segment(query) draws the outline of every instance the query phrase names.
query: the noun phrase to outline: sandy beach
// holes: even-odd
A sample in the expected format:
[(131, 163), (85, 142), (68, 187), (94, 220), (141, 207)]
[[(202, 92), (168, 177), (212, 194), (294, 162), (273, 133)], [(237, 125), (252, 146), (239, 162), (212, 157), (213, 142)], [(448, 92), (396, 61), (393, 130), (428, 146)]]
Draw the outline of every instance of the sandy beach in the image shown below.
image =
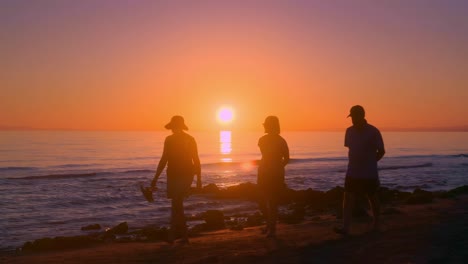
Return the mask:
[(201, 233), (191, 238), (188, 245), (176, 243), (170, 244), (163, 242), (133, 242), (119, 243), (115, 242), (77, 249), (28, 253), (27, 252), (3, 254), (0, 259), (2, 263), (257, 263), (432, 263), (468, 263), (468, 228), (466, 224), (468, 220), (468, 195), (461, 195), (455, 198), (437, 199), (428, 204), (410, 205), (404, 204), (383, 208), (383, 224), (380, 232), (369, 232), (369, 219), (356, 219), (353, 224), (351, 234), (346, 237), (335, 234), (332, 229), (341, 222), (335, 216), (327, 214), (307, 218), (299, 224), (288, 224), (280, 223), (278, 227), (278, 237), (274, 239), (266, 239), (261, 233), (261, 226), (250, 227), (237, 231), (226, 229)]

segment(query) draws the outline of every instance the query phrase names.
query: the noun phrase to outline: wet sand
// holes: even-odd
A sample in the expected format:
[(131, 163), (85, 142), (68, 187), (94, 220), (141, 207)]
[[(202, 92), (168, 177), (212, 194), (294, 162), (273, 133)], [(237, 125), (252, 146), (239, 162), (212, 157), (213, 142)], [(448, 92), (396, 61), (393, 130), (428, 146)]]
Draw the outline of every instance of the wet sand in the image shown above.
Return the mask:
[(277, 239), (267, 239), (261, 233), (261, 227), (252, 227), (237, 231), (227, 229), (202, 233), (190, 239), (190, 244), (186, 245), (176, 243), (172, 245), (164, 242), (141, 242), (113, 243), (78, 249), (36, 253), (3, 254), (0, 258), (0, 263), (245, 263), (400, 263), (468, 263), (468, 194), (451, 199), (438, 199), (432, 203), (421, 205), (405, 205), (393, 206), (391, 211), (383, 207), (382, 226), (380, 232), (369, 232), (369, 219), (356, 219), (353, 223), (351, 234), (346, 237), (335, 234), (332, 229), (341, 222), (334, 216), (325, 214), (307, 219), (299, 224), (278, 224)]

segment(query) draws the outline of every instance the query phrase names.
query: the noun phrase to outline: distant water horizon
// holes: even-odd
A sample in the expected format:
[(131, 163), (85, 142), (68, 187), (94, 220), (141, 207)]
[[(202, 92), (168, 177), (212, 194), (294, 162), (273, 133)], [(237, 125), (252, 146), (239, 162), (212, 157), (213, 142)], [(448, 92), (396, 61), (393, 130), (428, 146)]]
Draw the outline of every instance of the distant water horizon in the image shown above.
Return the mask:
[[(61, 131), (65, 132), (69, 131), (71, 132), (75, 131), (90, 132), (148, 132), (167, 131), (164, 129), (124, 129), (97, 129), (75, 128), (52, 128), (54, 127), (47, 128), (43, 128), (23, 126), (16, 126), (0, 125), (0, 131)], [(393, 132), (468, 132), (468, 125), (459, 125), (461, 126), (419, 127), (410, 127), (406, 128), (400, 127), (379, 127), (380, 131)], [(313, 129), (314, 130), (306, 129), (290, 129), (284, 131), (288, 132), (338, 132), (342, 131), (348, 127), (348, 126), (344, 127), (335, 128)], [(210, 132), (220, 130), (218, 129), (196, 129), (192, 131), (199, 132)], [(260, 132), (263, 130), (257, 129), (249, 129), (245, 132)], [(224, 129), (221, 126), (220, 129)]]
[[(9, 249), (20, 246), (26, 241), (48, 236), (69, 235), (80, 235), (82, 226), (98, 223), (107, 228), (126, 220), (132, 228), (148, 225), (167, 225), (170, 205), (165, 196), (165, 172), (160, 178), (158, 185), (161, 189), (156, 195), (156, 201), (153, 205), (144, 201), (138, 189), (140, 183), (149, 184), (161, 155), (164, 139), (171, 131), (20, 131), (16, 132), (2, 131), (0, 135), (0, 185), (2, 214), (0, 218), (2, 224), (0, 249)], [(468, 132), (394, 132), (382, 131), (387, 153), (379, 164), (379, 170), (382, 186), (403, 191), (410, 191), (419, 188), (431, 191), (451, 189), (468, 184)], [(328, 132), (285, 131), (281, 134), (288, 142), (292, 159), (286, 168), (286, 182), (289, 188), (326, 191), (336, 186), (343, 186), (347, 162), (347, 150), (344, 146), (344, 131)], [(261, 157), (257, 144), (262, 132), (241, 132), (226, 130), (211, 132), (188, 131), (197, 141), (202, 167), (202, 185), (215, 184), (222, 188), (246, 182), (256, 183), (256, 161)], [(188, 216), (210, 209), (223, 210), (226, 215), (241, 212), (252, 212), (257, 210), (257, 205), (251, 202), (234, 200), (218, 201), (199, 196), (192, 196), (186, 202)]]

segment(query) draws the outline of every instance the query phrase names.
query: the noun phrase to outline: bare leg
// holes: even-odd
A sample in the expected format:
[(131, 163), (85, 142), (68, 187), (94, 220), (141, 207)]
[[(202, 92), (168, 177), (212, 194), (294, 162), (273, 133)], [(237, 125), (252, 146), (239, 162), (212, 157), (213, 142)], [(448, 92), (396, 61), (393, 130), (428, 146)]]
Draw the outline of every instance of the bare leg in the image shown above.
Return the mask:
[(270, 237), (275, 237), (276, 235), (276, 226), (278, 214), (278, 204), (276, 200), (270, 198), (268, 201), (268, 219), (267, 223), (268, 227), (268, 231), (267, 236)]
[(343, 207), (343, 230), (345, 233), (349, 233), (350, 229), (351, 219), (352, 215), (352, 211), (354, 204), (355, 200), (355, 196), (354, 194), (349, 192), (345, 192), (344, 194)]
[(171, 225), (170, 240), (174, 240), (179, 235), (181, 235), (183, 240), (188, 240), (188, 237), (186, 224), (183, 205), (183, 197), (172, 198), (171, 215)]
[(373, 230), (377, 230), (380, 224), (380, 202), (377, 194), (373, 194), (368, 196), (369, 201), (373, 216)]

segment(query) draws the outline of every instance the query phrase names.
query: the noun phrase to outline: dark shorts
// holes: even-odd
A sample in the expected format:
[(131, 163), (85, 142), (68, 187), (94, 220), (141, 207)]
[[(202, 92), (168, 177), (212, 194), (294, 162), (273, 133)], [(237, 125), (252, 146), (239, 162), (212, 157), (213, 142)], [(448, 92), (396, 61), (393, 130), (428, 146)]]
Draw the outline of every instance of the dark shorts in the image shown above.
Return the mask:
[(380, 186), (380, 183), (378, 179), (360, 179), (356, 178), (346, 177), (345, 182), (345, 190), (346, 192), (371, 195), (375, 194), (378, 190)]

